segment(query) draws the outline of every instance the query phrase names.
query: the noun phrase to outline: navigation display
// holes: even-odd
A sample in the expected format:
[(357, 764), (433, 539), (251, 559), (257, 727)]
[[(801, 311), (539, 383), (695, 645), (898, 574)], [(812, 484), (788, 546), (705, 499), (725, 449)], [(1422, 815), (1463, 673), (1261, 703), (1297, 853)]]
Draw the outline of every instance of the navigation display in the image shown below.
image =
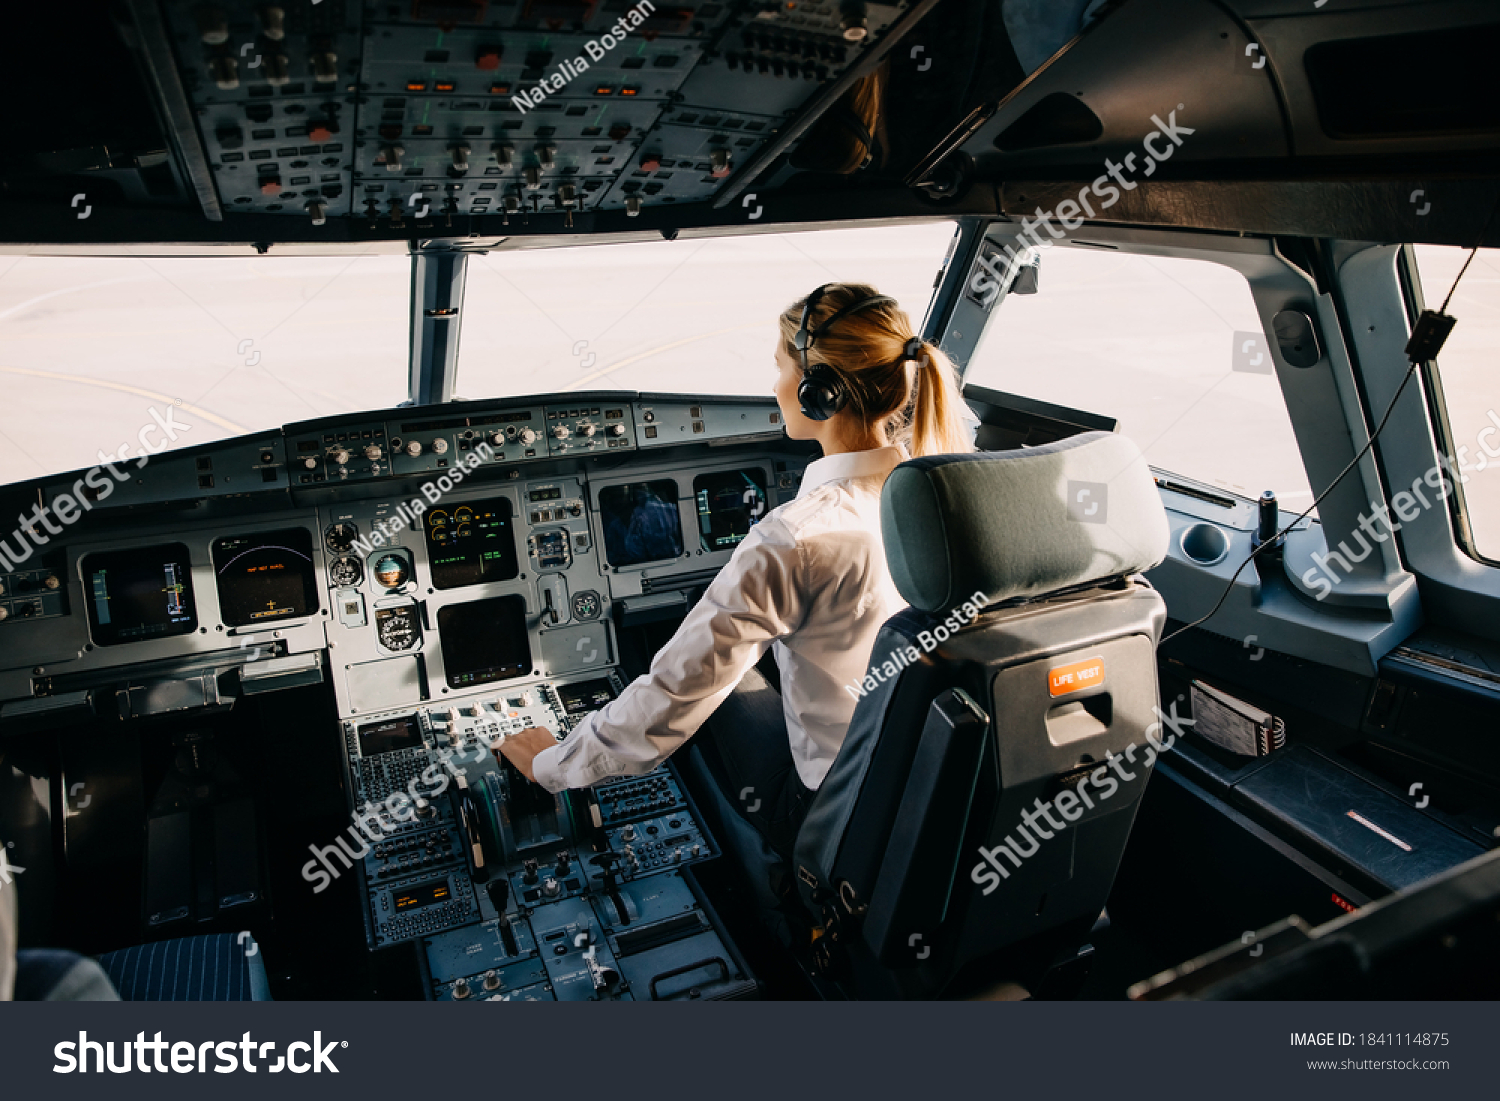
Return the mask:
[(424, 515), (423, 525), (433, 586), (441, 590), (483, 583), (512, 580), (518, 576), (519, 568), (512, 523), (512, 510), (509, 498), (502, 497), (491, 500), (472, 502), (451, 508), (441, 507), (430, 509)]
[(447, 686), (457, 688), (524, 676), (532, 669), (526, 621), (524, 596), (513, 594), (444, 607), (438, 611), (437, 620)]
[(760, 468), (702, 474), (696, 477), (693, 484), (698, 513), (701, 548), (707, 552), (733, 548), (744, 539), (753, 524), (766, 514), (768, 507), (765, 474)]
[(683, 555), (683, 537), (677, 499), (677, 483), (670, 478), (648, 482), (632, 483), (601, 488), (598, 497), (608, 562), (617, 567), (677, 557)]
[(288, 529), (215, 539), (211, 549), (222, 621), (229, 626), (242, 626), (310, 615), (319, 611), (319, 599), (311, 536), (305, 528)]
[(80, 564), (88, 595), (88, 612), (91, 636), (96, 644), (103, 646), (188, 634), (198, 629), (188, 551), (184, 544), (174, 543), (86, 555)]

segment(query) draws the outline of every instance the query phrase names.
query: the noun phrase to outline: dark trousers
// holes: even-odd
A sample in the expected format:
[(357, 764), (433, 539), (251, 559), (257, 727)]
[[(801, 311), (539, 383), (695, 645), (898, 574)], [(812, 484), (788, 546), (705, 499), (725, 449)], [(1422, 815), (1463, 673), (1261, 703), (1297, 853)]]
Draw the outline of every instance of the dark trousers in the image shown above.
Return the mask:
[(776, 852), (789, 859), (798, 831), (816, 793), (803, 784), (793, 762), (779, 694), (757, 669), (752, 669), (694, 738), (709, 770), (725, 795), (725, 800), (753, 825)]

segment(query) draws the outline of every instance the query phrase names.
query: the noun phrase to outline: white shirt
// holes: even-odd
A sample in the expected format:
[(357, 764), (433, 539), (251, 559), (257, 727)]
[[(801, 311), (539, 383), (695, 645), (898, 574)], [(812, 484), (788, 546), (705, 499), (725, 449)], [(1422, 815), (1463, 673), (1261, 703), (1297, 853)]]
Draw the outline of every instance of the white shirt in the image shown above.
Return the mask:
[(897, 446), (825, 457), (807, 465), (797, 497), (757, 522), (645, 674), (633, 681), (618, 698), (580, 722), (563, 743), (540, 752), (533, 763), (535, 779), (550, 792), (591, 785), (607, 778), (649, 772), (691, 737), (774, 642), (791, 753), (801, 781), (811, 790), (819, 787), (844, 739), (857, 700), (852, 690), (866, 675), (877, 632), (887, 619), (905, 606), (894, 585), (885, 558), (880, 523), (880, 495), (886, 477), (905, 456)]

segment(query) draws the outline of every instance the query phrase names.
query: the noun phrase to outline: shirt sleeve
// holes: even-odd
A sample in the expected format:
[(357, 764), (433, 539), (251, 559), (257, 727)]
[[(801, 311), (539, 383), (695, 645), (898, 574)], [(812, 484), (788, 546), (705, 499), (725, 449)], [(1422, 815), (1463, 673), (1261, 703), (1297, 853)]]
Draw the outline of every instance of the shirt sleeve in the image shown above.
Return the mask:
[(617, 699), (583, 719), (564, 741), (539, 753), (532, 765), (537, 782), (551, 792), (594, 784), (608, 777), (648, 773), (690, 738), (730, 693), (771, 642), (794, 632), (801, 623), (806, 604), (802, 550), (785, 527), (769, 516), (754, 527), (667, 644), (657, 654), (648, 672), (631, 683)]

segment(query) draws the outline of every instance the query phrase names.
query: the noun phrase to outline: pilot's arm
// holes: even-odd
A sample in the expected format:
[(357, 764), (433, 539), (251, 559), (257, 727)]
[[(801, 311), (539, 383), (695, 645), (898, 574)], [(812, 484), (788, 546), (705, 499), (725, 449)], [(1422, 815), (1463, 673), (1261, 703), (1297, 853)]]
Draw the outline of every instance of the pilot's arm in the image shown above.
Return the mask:
[(634, 680), (617, 699), (585, 718), (560, 745), (548, 731), (532, 727), (500, 743), (501, 752), (522, 772), (552, 792), (588, 786), (609, 777), (644, 774), (658, 765), (696, 732), (774, 641), (792, 633), (801, 623), (808, 598), (804, 551), (773, 515), (755, 525), (671, 639), (657, 654), (648, 673)]

